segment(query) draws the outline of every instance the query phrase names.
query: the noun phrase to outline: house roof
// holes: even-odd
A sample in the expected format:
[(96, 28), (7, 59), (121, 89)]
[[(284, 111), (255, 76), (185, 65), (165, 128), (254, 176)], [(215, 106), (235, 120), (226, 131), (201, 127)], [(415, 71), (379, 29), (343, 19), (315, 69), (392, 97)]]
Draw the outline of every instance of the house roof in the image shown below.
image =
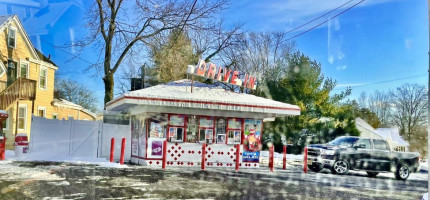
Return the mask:
[(376, 132), (385, 138), (390, 138), (391, 140), (392, 141), (399, 146), (409, 146), (409, 143), (404, 140), (400, 135), (399, 133), (399, 129), (397, 128), (379, 128), (375, 130), (377, 131)]
[(194, 81), (193, 86), (193, 91), (191, 94), (191, 80), (185, 80), (174, 81), (166, 84), (162, 84), (147, 88), (126, 93), (107, 103), (107, 110), (122, 111), (129, 109), (133, 106), (140, 105), (166, 107), (173, 109), (212, 110), (228, 112), (243, 112), (260, 114), (266, 117), (271, 117), (291, 115), (300, 115), (300, 108), (297, 106), (247, 94), (228, 91), (218, 86), (206, 84)]
[(383, 137), (376, 133), (375, 129), (365, 121), (359, 117), (355, 119), (357, 129), (360, 131), (360, 135), (363, 136), (376, 139), (383, 139)]
[(35, 50), (35, 49), (22, 25), (22, 24), (17, 15), (3, 15), (5, 16), (0, 16), (0, 30), (2, 30), (7, 26), (4, 26), (9, 24), (8, 22), (12, 20), (14, 20), (17, 25), (17, 28), (19, 32), (23, 35), (25, 42), (29, 48), (30, 50), (30, 51), (36, 59), (40, 59), (39, 58)]
[(39, 58), (43, 61), (51, 64), (58, 67), (51, 59), (47, 57), (43, 54), (37, 49), (35, 49), (37, 54), (38, 54)]
[(89, 115), (95, 119), (97, 116), (96, 114), (84, 108), (80, 105), (74, 103), (60, 98), (61, 99), (54, 98), (53, 102), (52, 103), (53, 106), (61, 107), (65, 107), (79, 110)]

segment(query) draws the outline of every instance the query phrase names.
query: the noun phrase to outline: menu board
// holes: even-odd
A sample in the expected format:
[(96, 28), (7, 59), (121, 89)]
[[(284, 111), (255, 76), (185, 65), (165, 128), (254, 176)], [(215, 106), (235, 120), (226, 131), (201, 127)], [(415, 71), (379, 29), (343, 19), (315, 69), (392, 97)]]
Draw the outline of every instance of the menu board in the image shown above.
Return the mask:
[(202, 128), (213, 128), (214, 126), (214, 121), (212, 117), (201, 117), (199, 120), (199, 127)]
[(183, 127), (185, 123), (185, 115), (170, 115), (169, 125), (174, 126), (181, 126)]
[(232, 119), (228, 119), (228, 129), (241, 129), (241, 121), (240, 119), (230, 118)]

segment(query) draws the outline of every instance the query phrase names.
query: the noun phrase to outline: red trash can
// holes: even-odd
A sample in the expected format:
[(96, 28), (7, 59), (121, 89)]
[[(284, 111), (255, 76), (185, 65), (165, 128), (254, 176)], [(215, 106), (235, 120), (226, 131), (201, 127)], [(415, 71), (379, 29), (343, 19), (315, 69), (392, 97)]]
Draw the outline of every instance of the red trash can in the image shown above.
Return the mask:
[(23, 156), (21, 155), (27, 153), (29, 142), (28, 143), (28, 138), (27, 134), (23, 133), (20, 133), (16, 135), (15, 140), (15, 144), (14, 142), (15, 148), (15, 156), (18, 157)]

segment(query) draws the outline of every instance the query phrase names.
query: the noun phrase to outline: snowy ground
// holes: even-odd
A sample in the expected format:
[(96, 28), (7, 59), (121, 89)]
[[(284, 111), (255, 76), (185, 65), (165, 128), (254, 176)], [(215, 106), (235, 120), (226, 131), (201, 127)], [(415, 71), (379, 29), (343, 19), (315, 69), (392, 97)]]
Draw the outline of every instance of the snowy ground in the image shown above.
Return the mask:
[(403, 199), (421, 199), (423, 194), (427, 192), (428, 180), (427, 173), (412, 173), (407, 181), (397, 181), (392, 173), (382, 173), (374, 178), (369, 178), (365, 172), (350, 171), (348, 175), (333, 175), (328, 170), (324, 170), (320, 173), (303, 173), (301, 164), (303, 155), (287, 155), (287, 170), (281, 170), (282, 154), (275, 154), (276, 167), (274, 172), (270, 172), (265, 162), (268, 152), (261, 152), (262, 161), (260, 169), (240, 169), (239, 173), (232, 169), (220, 168), (209, 168), (205, 171), (201, 171), (198, 167), (170, 167), (166, 170), (145, 166), (111, 164), (103, 159), (86, 159), (77, 161), (77, 158), (63, 158), (53, 159), (46, 155), (30, 155), (20, 158), (14, 157), (13, 151), (7, 151), (6, 161), (0, 161), (0, 199), (148, 199), (193, 199), (197, 198), (214, 199)]

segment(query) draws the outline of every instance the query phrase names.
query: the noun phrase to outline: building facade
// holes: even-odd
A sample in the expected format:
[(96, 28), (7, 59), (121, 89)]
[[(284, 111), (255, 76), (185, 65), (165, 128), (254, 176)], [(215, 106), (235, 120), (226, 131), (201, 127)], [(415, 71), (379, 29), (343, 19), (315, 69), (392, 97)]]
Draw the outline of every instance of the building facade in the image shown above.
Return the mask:
[(6, 145), (8, 149), (12, 148), (14, 135), (18, 133), (26, 133), (30, 139), (31, 117), (33, 115), (43, 117), (50, 119), (66, 119), (70, 118), (79, 119), (95, 120), (95, 115), (80, 106), (64, 100), (58, 100), (54, 99), (54, 89), (55, 73), (59, 67), (47, 57), (34, 48), (25, 31), (20, 21), (16, 15), (10, 15), (8, 16), (0, 16), (0, 110), (4, 110), (9, 114), (9, 118), (3, 123), (3, 129), (8, 139)]

